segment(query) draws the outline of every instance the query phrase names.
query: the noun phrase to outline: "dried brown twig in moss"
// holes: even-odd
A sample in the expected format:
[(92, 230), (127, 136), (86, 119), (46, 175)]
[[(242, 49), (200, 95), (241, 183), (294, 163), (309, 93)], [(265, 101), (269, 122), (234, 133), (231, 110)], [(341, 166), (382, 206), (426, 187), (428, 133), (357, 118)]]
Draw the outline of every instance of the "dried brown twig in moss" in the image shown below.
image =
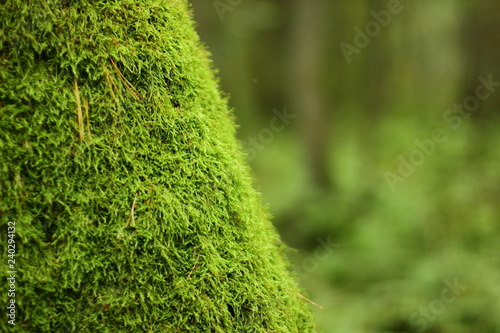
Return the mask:
[(130, 224), (130, 226), (134, 227), (136, 226), (135, 221), (134, 213), (136, 204), (137, 196), (138, 198), (138, 193), (136, 193), (134, 197), (134, 198), (129, 215), (125, 227), (126, 229)]
[(320, 309), (324, 309), (325, 308), (320, 305), (310, 300), (304, 296), (297, 292), (288, 288), (284, 287), (283, 288), (294, 293), (304, 300), (320, 308)]
[(90, 128), (89, 110), (89, 106), (88, 99), (84, 99), (84, 104), (85, 114), (87, 126), (88, 140), (89, 142), (92, 141), (91, 133)]
[(188, 276), (188, 278), (190, 278), (192, 273), (193, 273), (197, 270), (199, 257), (199, 254), (197, 254), (197, 256), (194, 267), (193, 268), (189, 273)]
[(76, 78), (74, 80), (74, 88), (77, 106), (77, 117), (79, 133), (79, 137), (80, 141), (84, 141), (84, 133), (83, 118), (81, 104), (80, 95), (78, 86)]
[(110, 58), (110, 61), (115, 70), (124, 84), (125, 86), (134, 97), (135, 99), (139, 101), (144, 99), (140, 93), (125, 77), (119, 69), (114, 60)]
[(117, 91), (118, 89), (115, 84), (112, 77), (109, 72), (104, 63), (103, 62), (103, 67), (105, 75), (106, 81), (109, 87), (111, 95), (118, 109), (119, 105), (119, 103), (117, 98), (114, 92), (115, 88)]

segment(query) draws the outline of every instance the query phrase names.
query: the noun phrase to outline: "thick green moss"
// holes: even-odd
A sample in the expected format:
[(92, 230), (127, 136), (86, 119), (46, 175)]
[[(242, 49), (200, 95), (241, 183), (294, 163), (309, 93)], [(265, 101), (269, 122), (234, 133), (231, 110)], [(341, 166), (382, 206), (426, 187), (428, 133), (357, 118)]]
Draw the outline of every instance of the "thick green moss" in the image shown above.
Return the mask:
[[(188, 7), (184, 0), (46, 1), (5, 0), (0, 4), (0, 190), (1, 242), (6, 245), (7, 221), (15, 221), (17, 251), (16, 332), (272, 332), (312, 332), (314, 328), (307, 303), (295, 293), (298, 289), (283, 254), (284, 247), (251, 185), (249, 173), (235, 137), (235, 127), (225, 100), (221, 95), (207, 56), (194, 30)], [(5, 315), (0, 324), (3, 332), (10, 326)], [(2, 283), (1, 295), (7, 296), (7, 285)], [(1, 269), (0, 277), (6, 282), (6, 269)]]

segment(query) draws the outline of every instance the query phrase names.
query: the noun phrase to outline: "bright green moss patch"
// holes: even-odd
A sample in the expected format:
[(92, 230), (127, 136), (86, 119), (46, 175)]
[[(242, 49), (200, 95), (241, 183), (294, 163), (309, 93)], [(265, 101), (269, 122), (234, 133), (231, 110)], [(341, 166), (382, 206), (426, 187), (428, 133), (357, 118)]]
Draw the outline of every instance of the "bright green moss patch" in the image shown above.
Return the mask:
[[(116, 1), (7, 1), (0, 6), (0, 207), (2, 243), (6, 244), (7, 221), (16, 221), (17, 267), (16, 332), (271, 332), (312, 332), (314, 327), (307, 303), (290, 290), (299, 291), (283, 255), (284, 247), (251, 185), (249, 173), (234, 135), (235, 129), (231, 114), (214, 78), (206, 52), (200, 45), (185, 1), (142, 0)], [(0, 324), (2, 331), (9, 327), (4, 316)], [(6, 284), (2, 283), (1, 295), (7, 296)], [(1, 269), (1, 278), (5, 282), (6, 270)]]

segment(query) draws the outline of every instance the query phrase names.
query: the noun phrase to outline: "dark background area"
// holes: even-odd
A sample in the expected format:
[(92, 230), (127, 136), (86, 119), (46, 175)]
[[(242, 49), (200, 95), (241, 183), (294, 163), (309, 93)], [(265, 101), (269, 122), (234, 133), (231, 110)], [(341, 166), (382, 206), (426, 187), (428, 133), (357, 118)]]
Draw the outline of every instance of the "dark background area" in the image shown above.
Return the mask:
[(193, 8), (198, 32), (209, 50), (240, 127), (238, 132), (255, 176), (255, 184), (275, 217), (273, 221), (286, 243), (292, 248), (290, 255), (310, 299), (324, 306), (324, 310), (316, 308), (318, 324), (326, 332), (427, 332), (431, 333), (500, 332), (500, 188), (500, 134), (498, 129), (500, 101), (500, 2), (455, 0), (371, 1), (284, 0), (278, 1), (225, 0), (193, 0)]

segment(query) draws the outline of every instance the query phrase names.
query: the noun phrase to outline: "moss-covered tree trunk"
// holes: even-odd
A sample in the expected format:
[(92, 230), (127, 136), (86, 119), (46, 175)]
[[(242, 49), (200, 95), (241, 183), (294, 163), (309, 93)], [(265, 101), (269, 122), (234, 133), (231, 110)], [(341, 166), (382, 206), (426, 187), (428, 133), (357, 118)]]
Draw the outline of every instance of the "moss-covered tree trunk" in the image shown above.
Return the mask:
[[(194, 30), (190, 11), (184, 0), (46, 1), (5, 0), (0, 3), (0, 228), (3, 252), (1, 276), (2, 317), (0, 331), (10, 328), (7, 305), (15, 301), (14, 331), (19, 332), (229, 332), (312, 332), (314, 328), (307, 303), (297, 294), (298, 288), (284, 258), (284, 247), (251, 185), (249, 173), (234, 134), (235, 127), (225, 99), (221, 95), (207, 56)], [(15, 242), (15, 265), (7, 268), (7, 241)], [(12, 275), (15, 281), (15, 295), (7, 296), (10, 286), (5, 280)], [(8, 222), (15, 222), (15, 231), (8, 234)]]

